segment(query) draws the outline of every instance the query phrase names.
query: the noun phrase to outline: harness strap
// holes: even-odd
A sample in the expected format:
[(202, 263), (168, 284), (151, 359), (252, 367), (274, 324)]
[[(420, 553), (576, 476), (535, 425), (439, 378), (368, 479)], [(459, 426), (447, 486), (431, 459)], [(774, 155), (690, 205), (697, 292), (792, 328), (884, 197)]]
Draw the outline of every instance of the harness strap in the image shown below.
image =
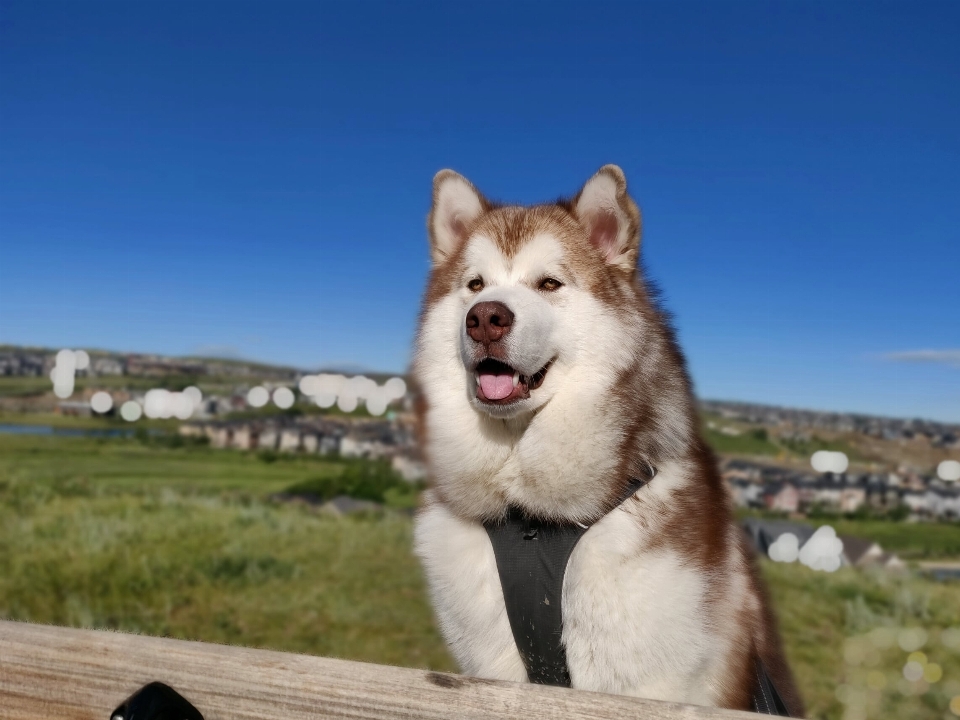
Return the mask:
[[(562, 585), (567, 564), (574, 547), (590, 527), (575, 523), (546, 521), (527, 516), (520, 508), (510, 507), (504, 520), (484, 523), (494, 551), (509, 621), (516, 645), (531, 683), (570, 687), (571, 681), (562, 639)], [(771, 715), (788, 716), (789, 712), (759, 658), (755, 662), (756, 682), (750, 703), (754, 712)], [(656, 469), (651, 466), (646, 479), (632, 478), (614, 507), (619, 506), (655, 477)]]
[(751, 703), (753, 712), (775, 716), (790, 716), (783, 700), (769, 676), (762, 662), (758, 657), (755, 662), (755, 674), (757, 682), (755, 686)]
[[(511, 507), (504, 520), (484, 524), (494, 550), (508, 617), (515, 641), (531, 683), (570, 687), (571, 683), (564, 648), (561, 641), (562, 631), (561, 594), (566, 565), (574, 548), (589, 526), (576, 523), (547, 521), (529, 517), (519, 508)], [(657, 473), (651, 466), (649, 479), (632, 479), (617, 503), (621, 505)]]

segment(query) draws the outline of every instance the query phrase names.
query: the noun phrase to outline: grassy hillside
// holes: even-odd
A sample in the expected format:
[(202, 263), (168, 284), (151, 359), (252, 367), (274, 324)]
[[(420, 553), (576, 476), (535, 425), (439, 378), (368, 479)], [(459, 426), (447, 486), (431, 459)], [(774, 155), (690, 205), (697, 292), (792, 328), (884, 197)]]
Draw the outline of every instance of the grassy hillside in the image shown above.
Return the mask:
[[(0, 617), (91, 627), (102, 627), (436, 669), (455, 669), (433, 622), (420, 570), (411, 553), (411, 519), (391, 512), (360, 518), (337, 518), (301, 506), (272, 504), (266, 499), (271, 492), (341, 474), (345, 467), (313, 457), (264, 462), (254, 455), (206, 448), (165, 448), (129, 440), (0, 435)], [(960, 645), (951, 648), (945, 628), (960, 627), (960, 584), (842, 570), (830, 576), (794, 565), (764, 563), (763, 570), (775, 599), (788, 653), (813, 717), (943, 719), (951, 693), (960, 695)], [(936, 663), (943, 675), (928, 684), (900, 682), (908, 653), (897, 645), (901, 628), (923, 627), (925, 668)], [(878, 524), (902, 529), (905, 546), (950, 548), (939, 526)], [(872, 534), (873, 525), (856, 528)]]
[[(951, 698), (960, 694), (960, 583), (937, 583), (909, 575), (899, 576), (844, 568), (832, 574), (815, 571), (798, 564), (763, 562), (763, 571), (776, 607), (787, 655), (798, 681), (811, 718), (885, 718), (908, 720), (945, 718)], [(916, 649), (924, 654), (924, 665), (936, 664), (941, 673), (930, 667), (931, 682), (907, 682), (901, 671), (912, 655), (900, 646), (901, 640), (915, 642), (922, 642)], [(923, 638), (911, 637), (920, 629)]]
[(253, 456), (204, 448), (174, 450), (145, 446), (137, 442), (0, 435), (0, 617), (125, 630), (442, 669), (452, 669), (426, 603), (419, 569), (410, 552), (410, 518), (392, 513), (377, 519), (345, 519), (319, 514), (303, 507), (271, 504), (264, 499), (269, 493), (340, 472), (339, 464), (305, 458), (266, 463)]

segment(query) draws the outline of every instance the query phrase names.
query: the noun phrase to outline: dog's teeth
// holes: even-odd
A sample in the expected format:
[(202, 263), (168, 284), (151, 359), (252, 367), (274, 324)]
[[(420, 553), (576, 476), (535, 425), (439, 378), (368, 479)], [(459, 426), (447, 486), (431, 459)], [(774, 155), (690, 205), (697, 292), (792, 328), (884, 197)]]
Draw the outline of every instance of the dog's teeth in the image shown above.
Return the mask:
[(479, 373), (474, 373), (475, 382), (479, 385), (480, 384), (480, 380)]
[(515, 387), (519, 384), (520, 376), (519, 372), (515, 372), (513, 376), (513, 386)]

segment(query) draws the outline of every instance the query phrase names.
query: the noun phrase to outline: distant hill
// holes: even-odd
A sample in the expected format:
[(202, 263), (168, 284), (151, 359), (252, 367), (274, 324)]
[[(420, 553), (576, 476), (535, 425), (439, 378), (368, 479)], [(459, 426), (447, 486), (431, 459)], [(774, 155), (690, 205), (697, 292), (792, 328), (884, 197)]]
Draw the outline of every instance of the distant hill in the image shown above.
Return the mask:
[[(350, 376), (363, 374), (379, 382), (406, 374), (379, 371), (354, 363), (339, 363), (319, 369), (301, 368), (243, 359), (192, 355), (182, 356), (89, 349), (94, 374), (126, 375), (130, 377), (201, 376), (215, 376), (225, 378), (252, 378), (290, 382), (307, 373), (332, 373)], [(831, 412), (725, 400), (700, 400), (703, 412), (762, 425), (776, 425), (788, 422), (797, 427), (824, 428), (839, 431), (856, 431), (876, 436), (909, 437), (913, 434), (944, 437), (960, 436), (960, 424), (945, 423), (922, 419), (894, 418), (853, 413)], [(53, 366), (58, 349), (0, 344), (0, 377), (9, 376), (45, 377)], [(95, 369), (98, 364), (106, 370), (100, 373)]]
[[(127, 352), (84, 348), (91, 360), (91, 375), (123, 375), (134, 377), (188, 376), (193, 375), (227, 377), (251, 377), (279, 380), (292, 380), (308, 373), (327, 373), (348, 375), (366, 375), (378, 381), (404, 374), (371, 370), (361, 365), (345, 363), (317, 370), (237, 358), (198, 355), (172, 356), (153, 353)], [(0, 376), (46, 376), (54, 364), (59, 349), (0, 344)]]

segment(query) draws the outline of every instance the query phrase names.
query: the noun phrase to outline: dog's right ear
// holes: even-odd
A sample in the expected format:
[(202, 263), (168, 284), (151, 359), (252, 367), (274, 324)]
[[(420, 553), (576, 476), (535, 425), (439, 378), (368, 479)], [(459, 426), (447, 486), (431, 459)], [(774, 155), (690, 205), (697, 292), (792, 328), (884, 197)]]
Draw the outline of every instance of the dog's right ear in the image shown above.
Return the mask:
[(467, 179), (452, 170), (446, 169), (436, 173), (433, 182), (433, 203), (428, 219), (428, 230), (431, 247), (431, 254), (434, 265), (439, 265), (452, 255), (466, 239), (471, 225), (488, 207), (488, 203)]

